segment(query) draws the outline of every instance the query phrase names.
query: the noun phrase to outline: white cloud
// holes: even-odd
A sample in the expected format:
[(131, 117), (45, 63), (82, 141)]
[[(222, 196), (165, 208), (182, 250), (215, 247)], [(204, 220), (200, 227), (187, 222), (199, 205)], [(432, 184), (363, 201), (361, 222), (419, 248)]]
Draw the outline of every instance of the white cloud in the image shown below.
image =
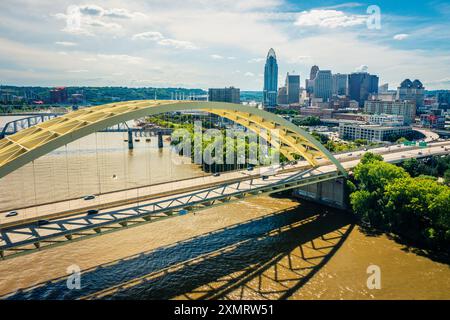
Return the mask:
[(59, 42), (55, 42), (56, 46), (57, 45), (68, 47), (75, 46), (78, 44), (73, 42), (60, 41)]
[(123, 27), (119, 24), (111, 22), (107, 22), (97, 19), (88, 19), (84, 21), (84, 24), (95, 27), (101, 27), (107, 29), (120, 29)]
[(129, 19), (139, 16), (145, 17), (145, 14), (138, 12), (130, 12), (129, 10), (122, 8), (117, 8), (105, 9), (97, 5), (91, 4), (83, 5), (78, 7), (81, 14), (90, 16), (103, 17)]
[(53, 15), (56, 19), (65, 20), (66, 25), (61, 31), (77, 35), (82, 35), (93, 36), (94, 32), (89, 27), (99, 27), (106, 32), (115, 32), (123, 26), (115, 22), (111, 22), (110, 20), (116, 18), (125, 19), (129, 19), (141, 17), (146, 17), (146, 15), (140, 12), (132, 12), (126, 9), (120, 8), (116, 8), (106, 9), (100, 6), (93, 4), (81, 5), (83, 6), (72, 5), (68, 6), (65, 13), (58, 13)]
[(157, 43), (163, 46), (174, 47), (172, 48), (183, 49), (197, 49), (197, 48), (192, 42), (179, 40), (173, 39), (166, 38), (159, 40)]
[(354, 72), (368, 72), (368, 66), (366, 65), (362, 65), (360, 66), (354, 70), (356, 71)]
[(125, 18), (130, 19), (138, 17), (145, 17), (147, 16), (143, 13), (139, 12), (131, 12), (125, 9), (119, 8), (115, 8), (107, 10), (104, 12), (104, 16), (110, 17), (113, 18)]
[(247, 61), (250, 63), (258, 63), (263, 62), (267, 59), (263, 58), (253, 58)]
[(295, 23), (294, 24), (298, 26), (305, 27), (311, 27), (315, 26), (327, 28), (349, 27), (358, 25), (365, 24), (367, 20), (367, 17), (363, 15), (357, 15), (347, 14), (341, 11), (335, 10), (330, 10), (314, 9), (309, 11), (304, 11), (300, 13)]
[(104, 11), (105, 10), (101, 7), (96, 5), (85, 5), (83, 6), (79, 6), (79, 10), (82, 14), (95, 16), (99, 16), (103, 15)]
[(66, 72), (71, 73), (85, 73), (89, 72), (88, 70), (84, 69), (80, 69), (76, 70), (69, 70)]
[(244, 76), (249, 77), (253, 77), (256, 75), (254, 73), (250, 72), (246, 72), (244, 75)]
[(98, 54), (97, 57), (101, 59), (114, 60), (116, 60), (132, 64), (138, 64), (143, 62), (145, 60), (144, 59), (140, 57), (132, 56), (124, 54)]
[(228, 60), (236, 60), (236, 57), (231, 56), (225, 57), (221, 55), (217, 54), (214, 54), (210, 55), (211, 58), (217, 60), (227, 59)]
[(162, 46), (166, 46), (171, 47), (178, 49), (197, 49), (197, 48), (192, 42), (188, 41), (178, 40), (174, 39), (166, 38), (159, 32), (155, 31), (148, 31), (150, 32), (145, 32), (136, 34), (132, 36), (133, 41), (134, 40), (144, 40), (153, 41)]
[(293, 64), (300, 64), (311, 63), (312, 59), (312, 57), (310, 56), (296, 56), (298, 57), (293, 57), (288, 59), (288, 63)]
[(345, 3), (332, 6), (328, 6), (328, 7), (322, 9), (332, 9), (347, 8), (351, 8), (360, 7), (364, 5), (364, 4), (356, 2), (347, 2), (349, 3)]
[(145, 40), (156, 41), (164, 38), (162, 34), (160, 32), (152, 31), (148, 31), (150, 32), (145, 32), (133, 35), (132, 38), (134, 40)]
[(397, 34), (393, 36), (393, 39), (396, 40), (400, 41), (405, 39), (409, 37), (409, 35), (407, 34)]

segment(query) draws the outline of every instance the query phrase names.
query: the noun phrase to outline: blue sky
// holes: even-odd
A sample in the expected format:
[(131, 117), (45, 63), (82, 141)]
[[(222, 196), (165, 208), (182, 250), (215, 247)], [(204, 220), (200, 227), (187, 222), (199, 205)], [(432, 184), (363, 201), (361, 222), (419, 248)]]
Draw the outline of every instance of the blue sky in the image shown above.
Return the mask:
[[(66, 0), (18, 0), (0, 2), (0, 84), (54, 86), (52, 85), (189, 87), (198, 88), (236, 86), (244, 90), (260, 90), (262, 86), (264, 59), (270, 47), (274, 48), (278, 57), (281, 85), (287, 71), (299, 73), (303, 83), (312, 65), (335, 72), (348, 73), (365, 68), (370, 72), (379, 75), (381, 83), (389, 83), (393, 89), (405, 78), (420, 79), (428, 89), (450, 89), (450, 2), (437, 0), (383, 1), (325, 1), (251, 0), (243, 1), (221, 0), (150, 0), (146, 1), (128, 0), (88, 0), (84, 1)], [(380, 11), (380, 28), (367, 27), (368, 7), (376, 4)]]

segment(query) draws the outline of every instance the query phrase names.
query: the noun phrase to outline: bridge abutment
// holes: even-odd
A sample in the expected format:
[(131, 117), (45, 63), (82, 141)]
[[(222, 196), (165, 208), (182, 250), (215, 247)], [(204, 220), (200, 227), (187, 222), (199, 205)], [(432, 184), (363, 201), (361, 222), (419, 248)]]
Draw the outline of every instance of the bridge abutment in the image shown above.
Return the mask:
[(343, 178), (339, 178), (335, 180), (330, 180), (313, 184), (308, 185), (298, 188), (293, 191), (293, 196), (299, 198), (314, 202), (335, 208), (347, 210), (348, 208), (348, 194), (346, 186), (346, 180)]

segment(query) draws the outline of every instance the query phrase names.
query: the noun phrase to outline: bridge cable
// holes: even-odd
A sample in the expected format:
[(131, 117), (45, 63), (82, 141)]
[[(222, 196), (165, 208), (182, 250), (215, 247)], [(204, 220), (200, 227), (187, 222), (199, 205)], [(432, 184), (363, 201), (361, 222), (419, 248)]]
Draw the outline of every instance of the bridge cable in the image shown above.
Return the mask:
[[(68, 152), (68, 147), (66, 143), (65, 145), (65, 150), (66, 168), (66, 173), (67, 191), (67, 199), (70, 199), (70, 180), (69, 169)], [(70, 204), (71, 204), (69, 200), (69, 211), (70, 209)]]
[(37, 205), (37, 191), (36, 184), (35, 167), (35, 162), (33, 159), (32, 164), (33, 178), (33, 182), (34, 195), (35, 213), (36, 218), (38, 214)]
[(97, 132), (95, 132), (95, 139), (96, 157), (96, 163), (98, 187), (98, 194), (101, 195), (102, 193), (101, 185), (100, 170), (99, 162), (98, 145), (98, 139)]

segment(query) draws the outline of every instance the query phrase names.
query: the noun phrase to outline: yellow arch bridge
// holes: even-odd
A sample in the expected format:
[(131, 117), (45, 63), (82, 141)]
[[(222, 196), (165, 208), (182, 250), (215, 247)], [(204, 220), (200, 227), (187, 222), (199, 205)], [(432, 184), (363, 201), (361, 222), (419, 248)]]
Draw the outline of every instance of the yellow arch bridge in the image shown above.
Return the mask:
[(301, 156), (313, 167), (318, 166), (318, 159), (329, 159), (342, 174), (346, 175), (345, 170), (337, 159), (318, 141), (308, 133), (290, 122), (274, 114), (252, 107), (236, 104), (216, 102), (171, 101), (141, 100), (109, 104), (78, 110), (41, 123), (0, 140), (0, 178), (44, 155), (71, 142), (88, 135), (127, 121), (151, 115), (186, 110), (200, 110), (229, 119), (260, 135), (265, 131), (277, 129), (279, 134), (279, 150), (287, 159), (292, 160), (297, 156)]

